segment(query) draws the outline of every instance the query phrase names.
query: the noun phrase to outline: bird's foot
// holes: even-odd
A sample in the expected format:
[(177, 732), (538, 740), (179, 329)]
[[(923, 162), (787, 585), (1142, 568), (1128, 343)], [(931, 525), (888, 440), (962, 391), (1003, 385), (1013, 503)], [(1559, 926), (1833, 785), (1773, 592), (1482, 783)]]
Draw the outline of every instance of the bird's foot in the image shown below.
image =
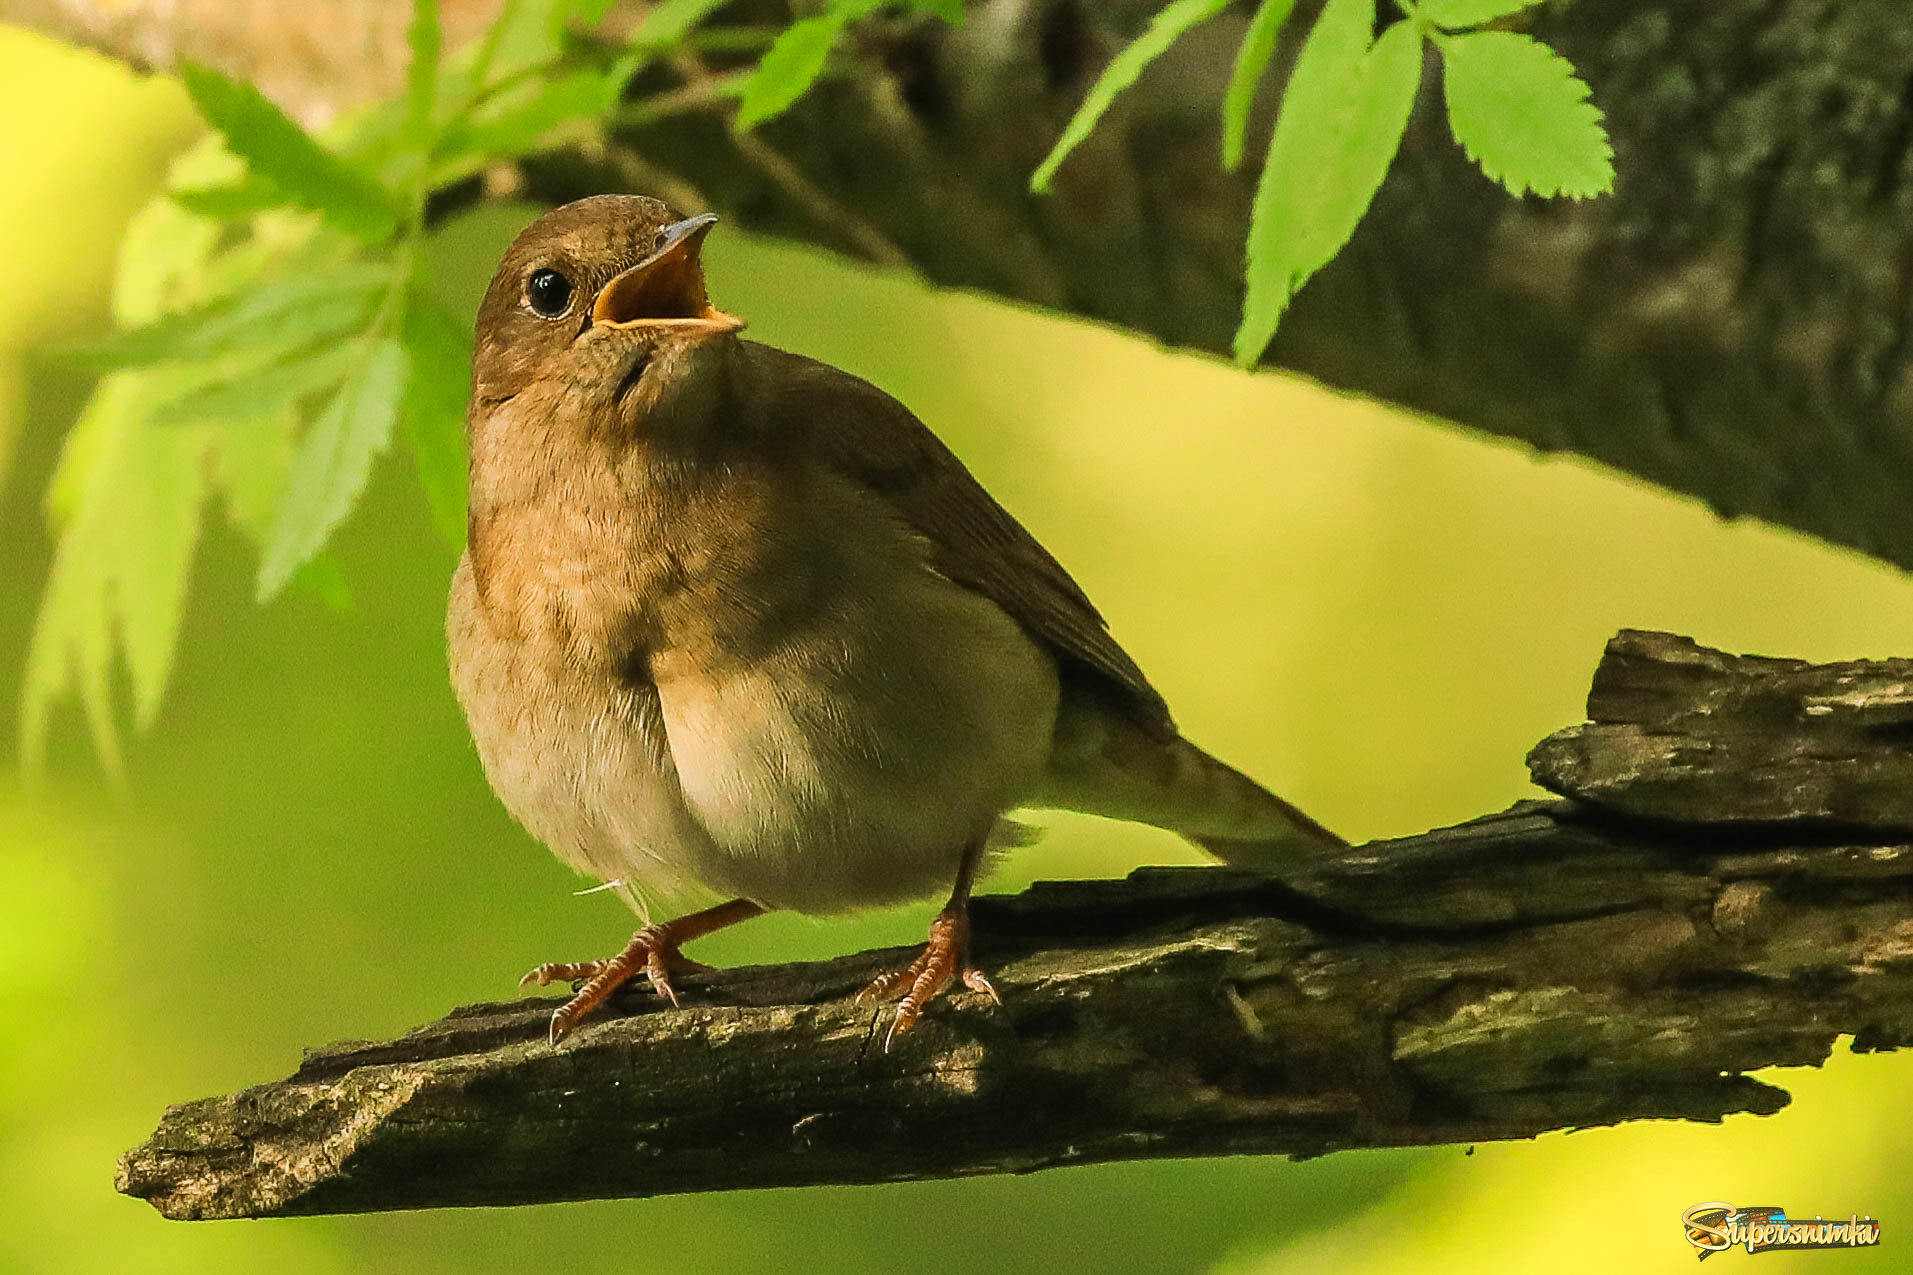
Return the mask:
[(896, 998), (895, 1016), (885, 1038), (886, 1052), (896, 1034), (909, 1030), (919, 1020), (926, 1006), (955, 980), (1001, 1005), (1001, 999), (985, 973), (967, 963), (970, 929), (966, 907), (954, 906), (946, 909), (933, 920), (925, 946), (906, 967), (873, 980), (856, 996), (859, 1004)]
[(637, 933), (621, 952), (609, 959), (580, 962), (555, 962), (541, 965), (521, 977), (520, 986), (546, 986), (560, 982), (579, 984), (570, 1000), (553, 1013), (549, 1030), (550, 1043), (555, 1045), (568, 1036), (580, 1020), (605, 1001), (616, 990), (643, 972), (653, 990), (676, 1006), (679, 1000), (671, 981), (672, 974), (708, 971), (711, 967), (685, 957), (679, 949), (680, 939), (672, 933), (672, 922), (648, 925)]
[(617, 989), (643, 972), (654, 991), (677, 1006), (678, 999), (670, 977), (676, 973), (708, 971), (711, 967), (684, 957), (680, 945), (765, 912), (764, 906), (746, 899), (735, 900), (662, 923), (648, 924), (633, 937), (623, 950), (609, 960), (543, 964), (520, 979), (520, 986), (543, 986), (562, 981), (581, 983), (570, 1000), (553, 1013), (548, 1034), (553, 1046), (570, 1034), (580, 1020), (605, 1001)]

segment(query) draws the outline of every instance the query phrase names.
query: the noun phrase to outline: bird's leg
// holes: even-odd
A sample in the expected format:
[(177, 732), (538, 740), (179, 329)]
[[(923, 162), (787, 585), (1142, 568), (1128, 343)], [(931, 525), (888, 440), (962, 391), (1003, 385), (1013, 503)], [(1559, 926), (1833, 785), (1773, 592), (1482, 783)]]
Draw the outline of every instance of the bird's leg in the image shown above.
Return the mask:
[(909, 1030), (920, 1018), (926, 1006), (954, 980), (959, 978), (968, 989), (987, 995), (1000, 1006), (1001, 1000), (985, 973), (969, 964), (970, 927), (968, 907), (972, 885), (983, 855), (984, 843), (979, 840), (964, 851), (952, 896), (930, 925), (928, 940), (918, 955), (906, 967), (875, 979), (858, 994), (860, 1004), (903, 995), (897, 999), (895, 1016), (885, 1040), (886, 1051), (897, 1033)]
[(766, 908), (747, 899), (736, 899), (715, 907), (640, 929), (617, 955), (606, 960), (544, 964), (524, 975), (519, 986), (544, 986), (556, 982), (582, 982), (571, 999), (552, 1014), (549, 1032), (550, 1043), (556, 1045), (575, 1028), (576, 1024), (624, 984), (643, 972), (654, 990), (676, 1006), (677, 997), (669, 977), (674, 973), (709, 969), (681, 955), (680, 946), (715, 931), (762, 914)]

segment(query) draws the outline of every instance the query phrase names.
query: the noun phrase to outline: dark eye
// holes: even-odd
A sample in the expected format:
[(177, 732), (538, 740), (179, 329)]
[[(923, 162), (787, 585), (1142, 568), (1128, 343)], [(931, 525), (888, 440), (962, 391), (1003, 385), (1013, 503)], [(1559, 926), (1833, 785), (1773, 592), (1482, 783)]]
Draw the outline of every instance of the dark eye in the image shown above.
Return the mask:
[(569, 279), (556, 269), (543, 268), (533, 272), (526, 282), (526, 298), (532, 310), (543, 318), (558, 318), (568, 310), (574, 290)]

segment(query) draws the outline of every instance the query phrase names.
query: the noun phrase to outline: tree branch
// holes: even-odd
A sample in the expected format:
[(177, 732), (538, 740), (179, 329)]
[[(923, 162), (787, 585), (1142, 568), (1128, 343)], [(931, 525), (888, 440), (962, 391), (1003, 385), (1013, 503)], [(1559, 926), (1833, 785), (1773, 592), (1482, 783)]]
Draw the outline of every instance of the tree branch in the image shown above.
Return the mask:
[[(1433, 68), (1403, 153), (1351, 248), (1300, 296), (1270, 360), (1326, 382), (1553, 450), (1576, 451), (1706, 500), (1723, 514), (1761, 516), (1913, 567), (1913, 387), (1906, 358), (1913, 311), (1913, 30), (1897, 0), (1719, 0), (1698, 8), (1665, 0), (1575, 0), (1534, 10), (1531, 29), (1574, 61), (1610, 118), (1621, 177), (1617, 195), (1583, 204), (1509, 199), (1470, 168), (1448, 136)], [(624, 133), (616, 144), (527, 163), (527, 194), (550, 201), (625, 186), (634, 173), (672, 173), (748, 226), (862, 255), (893, 243), (926, 278), (1105, 321), (1181, 346), (1224, 352), (1238, 311), (1251, 173), (1220, 173), (1216, 109), (1246, 17), (1235, 11), (1189, 36), (1141, 80), (1060, 172), (1054, 197), (1032, 198), (1024, 184), (1096, 73), (1163, 0), (975, 0), (960, 31), (929, 21), (866, 25), (858, 75), (834, 78), (742, 144), (716, 115), (675, 116)], [(13, 0), (12, 16), (153, 66), (189, 54), (253, 76), (310, 120), (396, 80), (403, 70), (402, 13), (361, 0), (194, 0), (109, 5), (100, 0)], [(788, 10), (774, 0), (740, 0), (726, 14), (780, 22)], [(496, 0), (462, 0), (447, 9), (457, 30), (479, 23)]]
[(1780, 1110), (1788, 1096), (1745, 1072), (1822, 1061), (1843, 1033), (1862, 1051), (1913, 1042), (1913, 868), (1904, 710), (1913, 661), (1820, 666), (1726, 656), (1664, 634), (1624, 633), (1610, 643), (1590, 703), (1595, 722), (1545, 740), (1532, 759), (1538, 777), (1570, 796), (1301, 866), (1281, 880), (1221, 869), (1143, 869), (1124, 881), (1055, 883), (976, 901), (977, 957), (994, 970), (1006, 1007), (953, 994), (886, 1052), (883, 1014), (848, 999), (897, 952), (686, 977), (680, 1010), (634, 994), (555, 1051), (543, 1042), (552, 999), (472, 1006), (395, 1041), (318, 1049), (289, 1080), (169, 1109), (153, 1138), (123, 1158), (118, 1187), (181, 1219), (535, 1202), (690, 1191), (957, 1176), (1118, 1159), (1474, 1142), (1640, 1118), (1708, 1119)]

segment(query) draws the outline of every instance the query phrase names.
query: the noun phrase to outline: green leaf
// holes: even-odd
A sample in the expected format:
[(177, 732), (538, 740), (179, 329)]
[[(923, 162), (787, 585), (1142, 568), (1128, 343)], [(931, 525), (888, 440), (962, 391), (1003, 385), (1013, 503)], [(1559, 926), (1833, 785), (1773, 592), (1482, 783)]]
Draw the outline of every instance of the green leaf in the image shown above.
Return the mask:
[(269, 416), (225, 422), (215, 428), (213, 482), (221, 493), (229, 517), (255, 544), (263, 547), (270, 533), (284, 479), (294, 452), (299, 417), (289, 408)]
[(439, 304), (415, 297), (404, 314), (401, 334), (411, 371), (403, 403), (404, 427), (435, 525), (454, 547), (463, 547), (466, 533), (467, 474), (465, 420), (470, 381), (472, 338), (470, 326)]
[(568, 7), (567, 0), (508, 0), (484, 40), (479, 69), (488, 82), (552, 60), (560, 53), (564, 20)]
[(412, 138), (424, 138), (430, 134), (436, 97), (438, 70), (443, 38), (438, 0), (414, 0), (412, 20), (407, 35), (410, 54), (406, 91), (407, 132)]
[(1148, 65), (1165, 52), (1184, 33), (1227, 8), (1228, 0), (1174, 0), (1155, 14), (1148, 28), (1114, 57), (1091, 88), (1084, 102), (1068, 122), (1061, 136), (1031, 177), (1030, 188), (1034, 193), (1048, 193), (1054, 174), (1068, 155), (1090, 135), (1094, 128), (1122, 91), (1132, 85)]
[(380, 294), (391, 286), (393, 267), (389, 262), (344, 267), (326, 274), (297, 276), (251, 286), (239, 294), (192, 310), (164, 316), (146, 326), (118, 332), (91, 344), (69, 347), (59, 352), (61, 359), (84, 366), (110, 369), (169, 361), (196, 361), (243, 348), (282, 348), (310, 343), (361, 325)]
[(110, 309), (116, 323), (123, 329), (133, 329), (152, 323), (165, 313), (192, 304), (205, 282), (206, 267), (218, 244), (221, 228), (215, 223), (185, 210), (163, 195), (151, 199), (130, 220), (120, 242)]
[(182, 188), (169, 191), (169, 197), (180, 207), (197, 215), (221, 221), (238, 221), (269, 210), (285, 206), (285, 199), (276, 186), (253, 173), (248, 173), (241, 180), (223, 185)]
[(847, 14), (834, 8), (824, 14), (799, 20), (782, 32), (741, 87), (741, 97), (735, 121), (737, 129), (748, 130), (782, 113), (807, 91), (821, 73), (828, 54), (848, 22)]
[(657, 48), (674, 47), (680, 44), (690, 29), (724, 4), (728, 0), (662, 0), (647, 13), (632, 37), (633, 44)]
[(78, 692), (101, 762), (116, 778), (122, 769), (112, 692), (112, 670), (116, 649), (123, 654), (130, 677), (136, 726), (149, 727), (156, 714), (172, 669), (205, 492), (206, 435), (198, 431), (154, 431), (144, 426), (152, 396), (176, 391), (173, 370), (114, 373), (98, 385), (62, 453), (58, 483), (64, 507), (56, 511), (59, 540), (29, 647), (19, 711), (23, 768), (32, 774), (42, 768), (52, 709), (68, 692)]
[(353, 344), (335, 344), (298, 351), (289, 358), (272, 357), (262, 363), (195, 388), (155, 407), (151, 419), (154, 426), (167, 427), (196, 424), (248, 423), (277, 416), (311, 394), (337, 385), (356, 365), (362, 354)]
[(573, 0), (573, 12), (580, 21), (589, 26), (593, 26), (602, 21), (617, 0)]
[(1565, 59), (1525, 34), (1490, 31), (1441, 38), (1449, 122), (1455, 138), (1489, 177), (1518, 195), (1527, 192), (1585, 198), (1613, 190), (1612, 150), (1598, 109), (1589, 100), (1590, 90)]
[(1423, 69), (1421, 33), (1412, 22), (1396, 22), (1371, 47), (1375, 0), (1329, 0), (1304, 46), (1290, 80), (1253, 203), (1247, 247), (1247, 294), (1234, 348), (1238, 362), (1247, 367), (1260, 359), (1294, 293), (1347, 242), (1372, 200), (1399, 146)]
[(395, 200), (380, 184), (316, 142), (254, 87), (197, 64), (182, 62), (179, 73), (201, 114), (222, 134), (231, 150), (246, 161), (251, 170), (277, 187), (288, 201), (321, 214), (334, 226), (358, 238), (375, 241), (390, 237), (400, 217)]
[(1223, 166), (1228, 171), (1237, 171), (1242, 161), (1248, 124), (1255, 94), (1274, 53), (1279, 35), (1294, 7), (1294, 0), (1262, 0), (1241, 43), (1224, 98), (1223, 111)]
[(528, 151), (557, 126), (573, 120), (600, 116), (617, 102), (625, 79), (624, 75), (589, 71), (571, 73), (549, 81), (530, 81), (518, 96), (488, 103), (471, 118), (448, 128), (434, 156), (439, 162), (473, 156), (518, 155)]
[(1443, 29), (1451, 30), (1478, 25), (1511, 16), (1540, 2), (1540, 0), (1423, 0), (1417, 11), (1421, 19)]
[(276, 596), (294, 574), (318, 554), (336, 527), (347, 517), (367, 482), (373, 460), (388, 444), (407, 377), (406, 351), (395, 338), (373, 341), (360, 367), (346, 381), (310, 427), (291, 466), (275, 521), (264, 551), (257, 591), (261, 602)]

